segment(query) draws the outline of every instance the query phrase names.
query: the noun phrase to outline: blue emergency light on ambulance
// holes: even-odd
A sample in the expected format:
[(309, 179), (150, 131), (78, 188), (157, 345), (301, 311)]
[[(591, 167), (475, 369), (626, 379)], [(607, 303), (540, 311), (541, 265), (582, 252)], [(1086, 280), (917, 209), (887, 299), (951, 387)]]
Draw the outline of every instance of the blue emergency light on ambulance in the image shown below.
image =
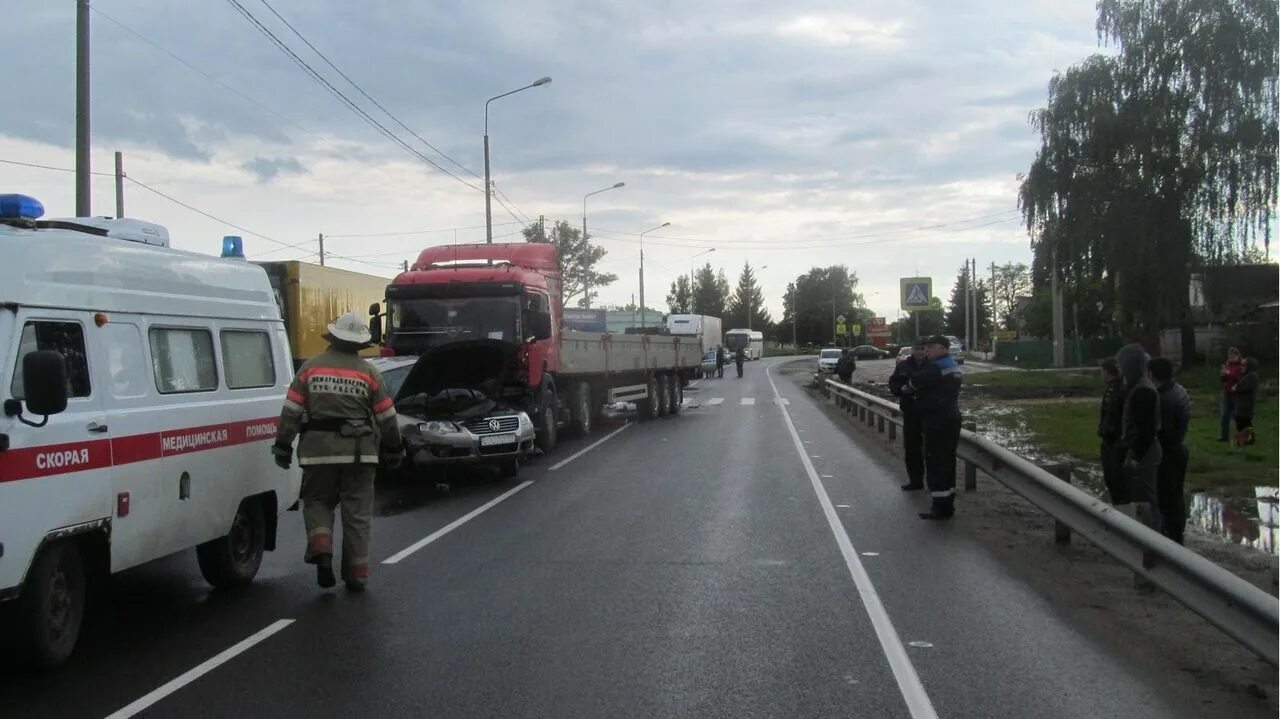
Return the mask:
[(221, 255), (222, 258), (245, 259), (245, 255), (243, 249), (243, 239), (239, 236), (224, 236)]
[(0, 194), (0, 219), (12, 219), (35, 220), (43, 216), (45, 210), (42, 204), (37, 199), (21, 194)]

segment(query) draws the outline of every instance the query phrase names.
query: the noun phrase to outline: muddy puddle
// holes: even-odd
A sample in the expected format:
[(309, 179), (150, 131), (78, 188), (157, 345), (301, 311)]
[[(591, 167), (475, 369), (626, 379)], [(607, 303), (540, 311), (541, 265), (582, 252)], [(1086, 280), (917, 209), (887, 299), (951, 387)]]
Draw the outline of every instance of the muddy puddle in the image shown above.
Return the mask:
[[(1232, 544), (1250, 547), (1276, 556), (1280, 542), (1280, 490), (1273, 486), (1253, 487), (1253, 494), (1228, 496), (1200, 492), (1190, 495), (1187, 524), (1212, 537)], [(1100, 496), (1105, 495), (1101, 469), (1097, 463), (1083, 462), (1077, 457), (1043, 452), (1038, 448), (1033, 434), (1022, 419), (1022, 408), (1015, 403), (972, 400), (965, 402), (965, 420), (975, 425), (976, 431), (1019, 454), (1041, 464), (1069, 462), (1073, 464), (1073, 480), (1076, 485)]]

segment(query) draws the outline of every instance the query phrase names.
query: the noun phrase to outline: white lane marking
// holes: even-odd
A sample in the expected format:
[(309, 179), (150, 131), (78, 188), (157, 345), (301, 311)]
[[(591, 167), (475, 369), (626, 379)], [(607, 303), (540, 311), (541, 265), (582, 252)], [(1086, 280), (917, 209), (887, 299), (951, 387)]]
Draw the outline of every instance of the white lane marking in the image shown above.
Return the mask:
[(713, 397), (708, 400), (707, 404), (710, 406), (716, 406), (721, 404), (725, 401), (723, 397)]
[(872, 557), (879, 556), (879, 552), (861, 552), (862, 556)]
[(789, 399), (780, 397), (775, 400), (776, 404), (780, 406), (788, 406), (790, 403)]
[(741, 399), (741, 405), (748, 406), (755, 404), (755, 398), (751, 397), (745, 397)]
[(701, 380), (699, 378), (698, 380), (694, 380), (690, 382), (686, 385), (686, 388), (691, 388), (695, 387), (699, 384)]
[(555, 471), (566, 465), (599, 446), (624, 430), (631, 426), (630, 421), (622, 426), (581, 450), (549, 468), (549, 471)]
[[(788, 410), (784, 408), (782, 414), (790, 435), (849, 571), (909, 711), (913, 719), (936, 719), (937, 714), (913, 664), (871, 580), (843, 526), (796, 431)], [(781, 395), (771, 375), (772, 365), (765, 372), (776, 397)]]
[(819, 455), (810, 455), (810, 457), (814, 459), (821, 458), (821, 456)]
[(934, 646), (932, 643), (925, 641), (912, 641), (908, 644), (914, 648), (931, 648)]
[(821, 475), (821, 478), (833, 478), (833, 475), (823, 474), (825, 475)]
[(221, 665), (229, 661), (293, 623), (295, 619), (281, 619), (200, 664), (126, 706), (108, 715), (107, 719), (123, 719), (136, 715)]
[(385, 565), (396, 564), (421, 549), (449, 533), (522, 490), (533, 484), (533, 481), (526, 481), (521, 484), (427, 536), (381, 562)]
[(846, 504), (840, 504), (835, 506), (838, 508), (850, 508), (850, 505)]

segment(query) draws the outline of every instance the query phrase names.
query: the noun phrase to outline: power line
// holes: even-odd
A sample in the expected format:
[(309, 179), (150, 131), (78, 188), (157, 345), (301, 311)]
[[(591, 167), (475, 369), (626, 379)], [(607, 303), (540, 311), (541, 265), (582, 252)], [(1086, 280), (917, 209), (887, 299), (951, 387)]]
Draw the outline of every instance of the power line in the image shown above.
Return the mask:
[(521, 217), (521, 219), (527, 224), (531, 224), (533, 221), (531, 217), (526, 213), (498, 186), (494, 181), (493, 186), (496, 193), (506, 200), (506, 203), (510, 204)]
[(306, 74), (319, 83), (364, 121), (388, 139), (427, 164), (466, 186), (479, 192), (485, 191), (464, 180), (435, 162), (412, 147), (375, 119), (339, 90), (298, 55), (264, 25), (237, 0), (227, 0), (239, 13), (302, 69)]
[(340, 69), (321, 52), (303, 35), (265, 0), (259, 0), (264, 6), (332, 69), (336, 72), (362, 95), (403, 129), (438, 154), (461, 169), (477, 179), (481, 179), (476, 173), (455, 160), (414, 131), (387, 109)]
[[(218, 217), (152, 187), (127, 174), (124, 179), (162, 198), (214, 221), (242, 232), (248, 235), (260, 238), (282, 246), (278, 251), (298, 248), (308, 242), (289, 244)], [(4, 159), (0, 159), (0, 163), (25, 167), (71, 173), (75, 173), (74, 169)], [(114, 173), (98, 172), (91, 172), (96, 176), (114, 176)]]

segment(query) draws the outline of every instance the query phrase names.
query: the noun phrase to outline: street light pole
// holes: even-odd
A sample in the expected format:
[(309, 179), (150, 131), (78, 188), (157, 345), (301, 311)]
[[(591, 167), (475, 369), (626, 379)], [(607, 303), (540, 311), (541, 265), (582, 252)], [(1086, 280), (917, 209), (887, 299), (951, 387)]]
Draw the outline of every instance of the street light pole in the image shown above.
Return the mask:
[(694, 260), (699, 257), (706, 254), (711, 253), (716, 251), (716, 248), (712, 248), (696, 254), (690, 258), (689, 293), (690, 291), (689, 302), (689, 312), (693, 313), (694, 271), (695, 264)]
[(643, 243), (644, 235), (650, 232), (670, 226), (670, 222), (664, 222), (663, 224), (640, 233), (640, 261), (639, 272), (641, 325), (643, 327), (647, 327), (647, 318), (645, 302), (644, 281), (644, 258)]
[[(582, 241), (585, 243), (587, 239), (587, 198), (594, 195), (614, 189), (625, 187), (625, 182), (617, 182), (612, 186), (588, 193), (583, 197), (582, 234)], [(584, 276), (583, 285), (584, 303), (585, 307), (589, 308), (590, 302), (589, 281), (589, 277)]]
[(495, 100), (532, 88), (547, 84), (552, 81), (550, 77), (543, 77), (528, 85), (493, 97), (486, 101), (485, 106), (484, 136), (483, 141), (485, 178), (484, 192), (485, 196), (486, 232), (486, 242), (491, 244), (493, 240), (492, 233), (491, 198), (492, 188), (490, 167), (489, 132), (488, 128), (489, 104)]
[(76, 139), (75, 162), (75, 200), (77, 217), (91, 217), (90, 103), (90, 4), (88, 0), (77, 0), (76, 87)]

